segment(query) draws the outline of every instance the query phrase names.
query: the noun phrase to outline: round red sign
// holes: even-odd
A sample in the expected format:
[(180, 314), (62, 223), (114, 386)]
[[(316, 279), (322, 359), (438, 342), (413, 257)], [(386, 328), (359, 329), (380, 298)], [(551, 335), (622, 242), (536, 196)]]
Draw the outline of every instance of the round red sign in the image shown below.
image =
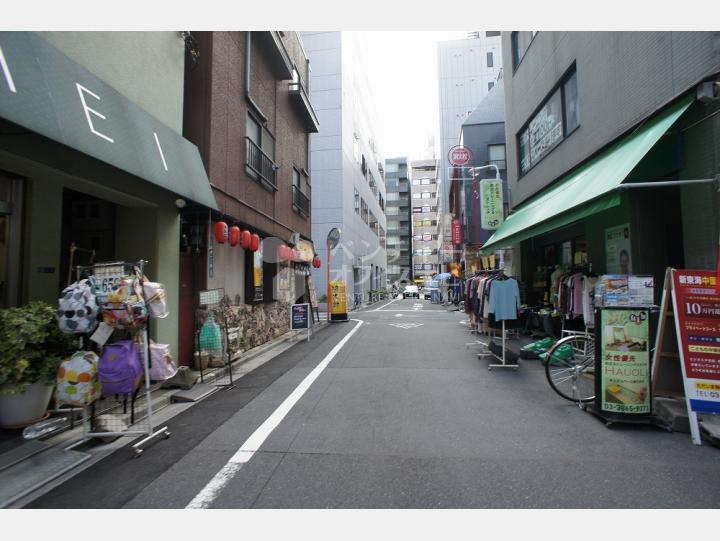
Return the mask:
[(472, 153), (469, 148), (462, 145), (456, 145), (450, 149), (448, 156), (449, 161), (451, 165), (456, 166), (462, 166), (468, 164), (472, 158)]

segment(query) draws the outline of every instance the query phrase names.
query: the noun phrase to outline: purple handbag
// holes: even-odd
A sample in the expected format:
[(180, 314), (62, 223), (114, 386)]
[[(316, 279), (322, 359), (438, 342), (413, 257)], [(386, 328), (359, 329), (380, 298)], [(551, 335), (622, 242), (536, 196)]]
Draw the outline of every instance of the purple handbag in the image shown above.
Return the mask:
[(98, 365), (98, 377), (102, 387), (103, 395), (126, 393), (134, 393), (140, 384), (144, 371), (134, 340), (125, 340), (104, 346)]

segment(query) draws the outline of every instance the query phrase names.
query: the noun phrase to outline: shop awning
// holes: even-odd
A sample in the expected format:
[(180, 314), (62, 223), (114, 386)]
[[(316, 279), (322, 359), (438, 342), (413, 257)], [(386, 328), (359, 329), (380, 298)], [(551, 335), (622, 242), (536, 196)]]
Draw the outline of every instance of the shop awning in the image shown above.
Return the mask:
[(527, 239), (559, 228), (591, 215), (620, 204), (620, 195), (614, 191), (660, 138), (690, 105), (695, 97), (689, 96), (664, 112), (648, 120), (641, 126), (561, 180), (535, 197), (512, 213), (482, 248), (483, 253), (507, 247)]
[[(214, 209), (218, 208), (197, 147), (96, 76), (69, 58), (42, 38), (30, 32), (0, 32), (0, 117), (50, 139), (77, 150), (190, 200)], [(139, 92), (145, 82), (138, 80)]]

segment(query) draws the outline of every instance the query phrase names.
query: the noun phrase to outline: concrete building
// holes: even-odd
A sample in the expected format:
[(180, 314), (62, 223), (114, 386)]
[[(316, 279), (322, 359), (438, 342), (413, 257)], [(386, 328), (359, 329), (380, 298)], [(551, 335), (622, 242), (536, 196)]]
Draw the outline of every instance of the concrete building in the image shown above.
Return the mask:
[(386, 206), (387, 236), (387, 276), (389, 285), (397, 283), (411, 282), (413, 278), (412, 267), (411, 201), (408, 162), (406, 157), (385, 159), (385, 180), (387, 201)]
[[(312, 235), (324, 264), (326, 260), (325, 240), (329, 231), (335, 226), (341, 230), (340, 244), (331, 254), (331, 280), (344, 280), (347, 286), (348, 303), (352, 306), (356, 295), (367, 301), (369, 291), (387, 287), (386, 229), (385, 205), (386, 193), (382, 168), (382, 158), (374, 133), (374, 110), (368, 77), (370, 72), (363, 58), (362, 35), (351, 32), (301, 32), (301, 38), (312, 65), (310, 89), (310, 98), (321, 125), (320, 132), (311, 136), (311, 168), (315, 196), (312, 203)], [(326, 268), (313, 270), (313, 277), (320, 295), (326, 291)]]
[[(309, 157), (309, 134), (317, 132), (320, 126), (308, 96), (310, 65), (297, 33), (269, 31), (245, 32), (193, 32), (191, 53), (198, 57), (188, 60), (186, 72), (184, 134), (199, 147), (218, 205), (214, 213), (201, 206), (187, 205), (182, 214), (183, 251), (181, 261), (182, 295), (186, 308), (182, 314), (185, 332), (181, 337), (181, 360), (192, 353), (192, 327), (199, 290), (223, 288), (237, 314), (237, 326), (243, 328), (246, 347), (256, 346), (286, 331), (289, 325), (289, 303), (310, 301), (311, 284), (307, 281), (314, 253), (311, 232), (311, 183)], [(220, 222), (260, 236), (259, 248), (253, 251), (233, 242), (218, 242), (213, 233), (215, 225)], [(282, 244), (297, 249), (296, 255), (288, 260), (278, 256)]]
[(440, 271), (440, 231), (442, 227), (439, 209), (439, 191), (440, 187), (438, 165), (438, 160), (419, 160), (411, 162), (411, 183), (413, 276), (416, 282), (420, 283), (428, 280)]
[(440, 177), (443, 185), (440, 202), (442, 212), (447, 212), (449, 191), (448, 176), (448, 150), (457, 144), (462, 124), (496, 83), (503, 66), (501, 39), (501, 33), (497, 31), (479, 31), (470, 33), (466, 39), (438, 42), (438, 69), (440, 128)]
[(181, 32), (1, 32), (0, 37), (0, 227), (0, 307), (14, 306), (38, 299), (56, 305), (60, 291), (78, 276), (72, 268), (94, 262), (149, 260), (145, 275), (166, 285), (169, 316), (150, 325), (153, 339), (171, 345), (174, 357), (177, 352), (180, 307), (179, 274), (181, 220), (178, 206), (186, 203), (218, 208), (197, 147), (183, 137), (183, 109), (186, 44)]
[[(522, 277), (527, 283), (527, 303), (543, 302), (543, 279), (537, 287), (533, 275), (563, 263), (586, 263), (596, 274), (626, 272), (654, 276), (657, 303), (666, 267), (714, 269), (716, 264), (720, 201), (716, 187), (711, 180), (700, 183), (668, 182), (711, 179), (720, 173), (720, 99), (720, 33), (711, 32), (513, 32), (502, 35), (505, 73), (507, 163), (512, 213), (484, 247), (489, 251), (516, 246), (515, 255), (522, 257)], [(627, 258), (618, 260), (618, 233)]]

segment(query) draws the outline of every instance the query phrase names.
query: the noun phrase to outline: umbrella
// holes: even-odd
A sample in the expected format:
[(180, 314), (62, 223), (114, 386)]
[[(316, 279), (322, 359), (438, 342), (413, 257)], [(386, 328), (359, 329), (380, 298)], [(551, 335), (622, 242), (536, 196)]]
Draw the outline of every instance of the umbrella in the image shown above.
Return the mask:
[(443, 280), (447, 280), (451, 278), (452, 277), (451, 273), (445, 272), (446, 273), (441, 273), (434, 276), (433, 280), (438, 280), (442, 281)]

